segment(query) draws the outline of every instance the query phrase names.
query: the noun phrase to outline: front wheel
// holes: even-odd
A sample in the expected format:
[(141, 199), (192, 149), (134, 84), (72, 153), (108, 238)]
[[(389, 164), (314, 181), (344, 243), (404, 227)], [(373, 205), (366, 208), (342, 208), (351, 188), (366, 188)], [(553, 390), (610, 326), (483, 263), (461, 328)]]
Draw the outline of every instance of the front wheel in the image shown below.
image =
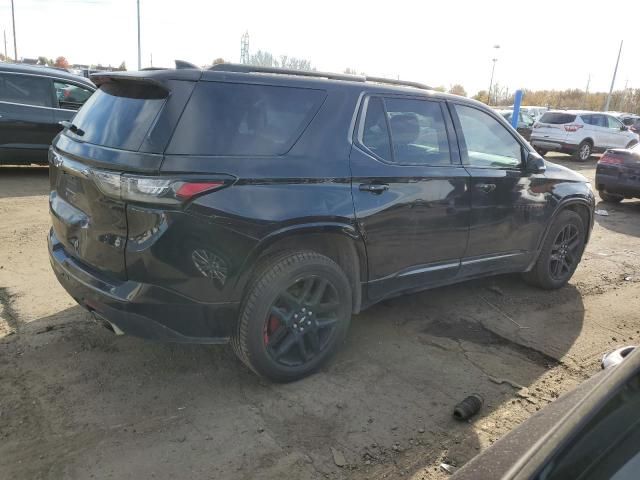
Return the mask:
[(592, 153), (593, 147), (589, 141), (582, 141), (579, 145), (577, 150), (575, 154), (576, 159), (580, 161), (587, 161), (590, 157)]
[(538, 258), (532, 270), (524, 274), (524, 278), (527, 283), (546, 289), (556, 289), (565, 285), (573, 275), (581, 258), (585, 244), (586, 232), (584, 224), (579, 214), (570, 210), (564, 210), (558, 214), (551, 227), (544, 242)]
[(236, 333), (232, 339), (232, 344), (238, 357), (257, 374), (279, 382), (293, 381), (309, 375), (331, 357), (346, 335), (350, 321), (352, 302), (350, 283), (339, 266), (329, 258), (311, 251), (283, 252), (269, 259), (259, 267), (245, 297)]

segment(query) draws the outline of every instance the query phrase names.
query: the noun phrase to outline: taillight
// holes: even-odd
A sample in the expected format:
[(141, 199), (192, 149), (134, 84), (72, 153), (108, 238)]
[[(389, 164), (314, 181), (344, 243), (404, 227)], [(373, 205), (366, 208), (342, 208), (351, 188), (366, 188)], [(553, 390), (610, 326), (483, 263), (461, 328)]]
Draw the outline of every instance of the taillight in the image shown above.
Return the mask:
[(233, 182), (233, 177), (207, 180), (200, 179), (180, 179), (155, 176), (144, 176), (123, 174), (101, 170), (92, 170), (91, 174), (99, 189), (106, 195), (127, 201), (162, 204), (179, 204), (189, 200), (200, 194), (219, 189)]
[(605, 152), (606, 153), (602, 156), (598, 162), (600, 164), (616, 165), (620, 165), (624, 163), (624, 159), (618, 156), (615, 156)]
[(564, 127), (565, 131), (570, 132), (575, 132), (579, 129), (583, 127), (583, 125), (579, 124), (565, 124)]

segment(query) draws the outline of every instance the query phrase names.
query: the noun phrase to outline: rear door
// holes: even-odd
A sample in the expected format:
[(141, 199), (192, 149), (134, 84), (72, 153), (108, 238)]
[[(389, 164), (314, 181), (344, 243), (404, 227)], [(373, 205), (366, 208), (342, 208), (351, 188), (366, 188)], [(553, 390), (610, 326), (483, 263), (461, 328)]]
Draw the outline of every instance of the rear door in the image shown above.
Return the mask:
[[(74, 130), (66, 129), (58, 138), (50, 154), (50, 206), (55, 244), (80, 261), (114, 278), (126, 279), (125, 250), (127, 238), (126, 204), (120, 199), (120, 177), (126, 172), (158, 172), (161, 162), (164, 145), (156, 145), (156, 153), (144, 152), (153, 137), (150, 130), (162, 123), (161, 113), (169, 102), (169, 92), (164, 88), (139, 82), (118, 81), (104, 84), (87, 102), (74, 118)], [(185, 100), (179, 95), (173, 95), (184, 107)]]
[(358, 225), (366, 243), (369, 271), (369, 297), (374, 299), (399, 291), (445, 281), (456, 276), (461, 258), (465, 250), (468, 236), (470, 199), (468, 189), (469, 175), (460, 164), (457, 146), (453, 140), (452, 124), (444, 103), (419, 97), (371, 96), (364, 100), (350, 160), (352, 175), (352, 191)]
[(51, 80), (47, 77), (17, 73), (3, 72), (0, 76), (0, 161), (7, 162), (15, 161), (20, 162), (30, 161), (37, 162), (45, 162), (47, 158), (47, 150), (58, 130), (54, 120), (53, 107), (53, 93)]

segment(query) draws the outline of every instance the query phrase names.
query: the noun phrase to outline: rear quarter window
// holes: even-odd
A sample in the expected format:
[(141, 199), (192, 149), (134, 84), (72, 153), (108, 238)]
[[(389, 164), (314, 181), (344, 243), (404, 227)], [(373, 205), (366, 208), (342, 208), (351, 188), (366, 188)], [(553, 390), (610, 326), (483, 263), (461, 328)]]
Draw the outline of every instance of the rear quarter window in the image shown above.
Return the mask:
[[(85, 103), (74, 118), (73, 123), (85, 133), (80, 138), (85, 142), (124, 150), (137, 151), (165, 103), (167, 92), (156, 86), (132, 82), (104, 83)], [(68, 130), (67, 135), (75, 135)]]
[(199, 82), (182, 115), (166, 153), (171, 154), (240, 156), (268, 156), (285, 154), (292, 146), (306, 128), (326, 97), (326, 92), (322, 90), (289, 87), (217, 82)]
[(564, 124), (574, 122), (576, 118), (576, 115), (566, 113), (552, 112), (544, 113), (540, 120), (541, 123), (554, 124)]

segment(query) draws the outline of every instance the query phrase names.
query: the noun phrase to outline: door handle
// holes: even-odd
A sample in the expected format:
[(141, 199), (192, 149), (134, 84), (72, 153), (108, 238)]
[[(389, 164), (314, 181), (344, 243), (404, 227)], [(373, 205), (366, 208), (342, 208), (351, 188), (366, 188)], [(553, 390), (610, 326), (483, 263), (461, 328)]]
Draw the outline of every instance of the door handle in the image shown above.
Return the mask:
[(496, 189), (496, 184), (479, 183), (475, 185), (477, 189), (482, 191), (486, 193), (490, 193)]
[(359, 185), (359, 189), (360, 191), (364, 191), (376, 194), (380, 194), (389, 189), (389, 185), (387, 184), (373, 183), (369, 183), (365, 184), (361, 184)]

